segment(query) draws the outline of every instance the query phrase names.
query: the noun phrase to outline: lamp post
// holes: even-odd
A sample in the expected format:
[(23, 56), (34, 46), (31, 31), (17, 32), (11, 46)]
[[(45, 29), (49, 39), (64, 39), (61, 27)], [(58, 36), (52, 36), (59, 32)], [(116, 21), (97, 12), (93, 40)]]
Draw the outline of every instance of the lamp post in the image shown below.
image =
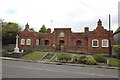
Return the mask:
[(109, 56), (112, 56), (112, 52), (111, 41), (111, 35), (110, 31), (111, 25), (111, 18), (109, 13), (109, 34), (108, 32), (109, 40)]

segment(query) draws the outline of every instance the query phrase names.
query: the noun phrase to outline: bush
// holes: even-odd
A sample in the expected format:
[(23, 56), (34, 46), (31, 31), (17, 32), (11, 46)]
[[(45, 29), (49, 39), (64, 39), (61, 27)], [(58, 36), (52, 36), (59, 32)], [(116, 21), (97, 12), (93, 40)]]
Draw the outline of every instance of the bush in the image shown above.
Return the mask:
[(78, 56), (76, 54), (72, 54), (71, 56), (71, 60), (73, 61), (70, 62), (75, 63), (76, 63), (78, 59)]
[(87, 58), (85, 57), (87, 56), (80, 56), (77, 61), (77, 63), (85, 63), (83, 59)]
[(97, 62), (101, 63), (105, 63), (107, 59), (102, 55), (100, 54), (94, 54), (93, 57)]
[(71, 58), (70, 54), (62, 54), (58, 56), (57, 59), (58, 60), (60, 60), (62, 62), (66, 62), (70, 60), (71, 60)]
[(97, 63), (97, 61), (91, 56), (85, 56), (87, 57), (83, 59), (84, 63), (88, 65), (96, 65)]
[(117, 58), (120, 59), (120, 45), (115, 45), (114, 47), (113, 45), (113, 49), (115, 53)]

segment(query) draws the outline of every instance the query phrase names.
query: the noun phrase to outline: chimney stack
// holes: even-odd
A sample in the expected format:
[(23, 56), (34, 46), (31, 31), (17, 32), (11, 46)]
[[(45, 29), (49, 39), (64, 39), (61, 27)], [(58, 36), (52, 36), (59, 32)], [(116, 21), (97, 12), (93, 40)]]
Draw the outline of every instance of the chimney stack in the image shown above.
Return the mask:
[(84, 30), (86, 32), (90, 31), (89, 30), (89, 27), (85, 27)]

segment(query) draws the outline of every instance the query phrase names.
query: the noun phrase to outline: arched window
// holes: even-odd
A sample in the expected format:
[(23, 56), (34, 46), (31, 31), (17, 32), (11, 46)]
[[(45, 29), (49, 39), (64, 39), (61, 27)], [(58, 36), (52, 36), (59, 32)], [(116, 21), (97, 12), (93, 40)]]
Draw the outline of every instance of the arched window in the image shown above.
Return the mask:
[(93, 39), (92, 42), (92, 47), (99, 47), (99, 41), (97, 39)]
[(21, 39), (21, 45), (25, 45), (25, 39)]
[(49, 45), (49, 40), (45, 40), (45, 45)]
[(40, 40), (38, 39), (36, 39), (36, 45), (40, 45)]
[(102, 42), (102, 47), (108, 47), (108, 40), (107, 39), (103, 39)]
[(31, 39), (27, 39), (26, 45), (31, 45)]
[(77, 40), (76, 43), (76, 47), (81, 47), (82, 45), (82, 41), (81, 40)]
[(60, 32), (60, 37), (64, 37), (64, 32)]

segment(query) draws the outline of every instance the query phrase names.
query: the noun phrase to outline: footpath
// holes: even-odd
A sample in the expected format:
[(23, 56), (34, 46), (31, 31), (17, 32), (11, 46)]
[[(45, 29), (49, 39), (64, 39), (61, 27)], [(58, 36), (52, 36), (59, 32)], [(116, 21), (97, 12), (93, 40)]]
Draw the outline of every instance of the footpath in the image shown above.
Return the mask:
[(101, 68), (112, 69), (116, 69), (120, 70), (120, 68), (118, 67), (106, 66), (96, 65), (92, 65), (78, 64), (66, 63), (52, 62), (47, 61), (43, 60), (44, 61), (40, 61), (26, 60), (17, 58), (5, 57), (0, 57), (0, 60), (6, 60), (17, 61), (30, 62), (37, 63), (50, 64), (61, 65), (74, 66), (84, 67), (88, 67)]

